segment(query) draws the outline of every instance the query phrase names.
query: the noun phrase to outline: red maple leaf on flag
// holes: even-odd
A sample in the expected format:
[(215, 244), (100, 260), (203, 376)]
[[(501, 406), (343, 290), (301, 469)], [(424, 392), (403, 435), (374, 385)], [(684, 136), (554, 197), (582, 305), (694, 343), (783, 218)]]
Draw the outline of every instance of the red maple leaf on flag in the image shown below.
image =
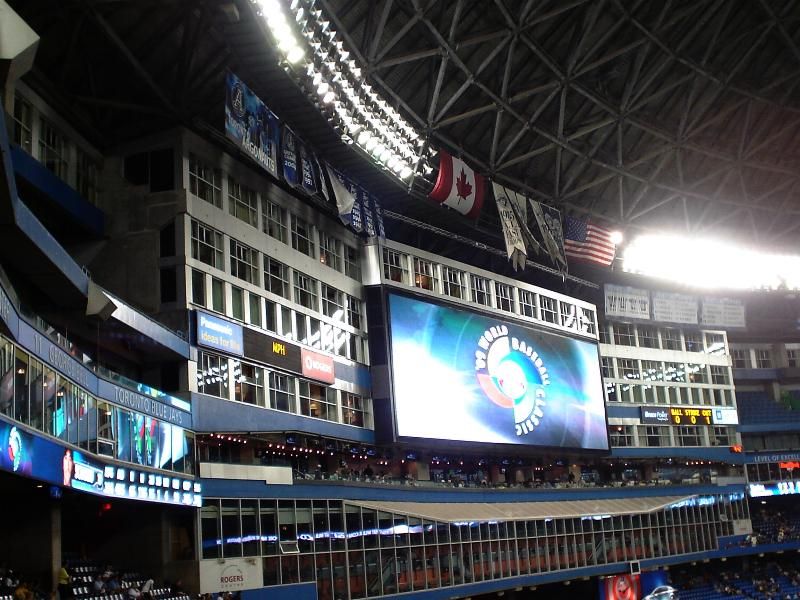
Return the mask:
[(472, 186), (468, 182), (464, 170), (462, 168), (459, 176), (456, 181), (457, 194), (459, 198), (466, 200), (472, 193)]

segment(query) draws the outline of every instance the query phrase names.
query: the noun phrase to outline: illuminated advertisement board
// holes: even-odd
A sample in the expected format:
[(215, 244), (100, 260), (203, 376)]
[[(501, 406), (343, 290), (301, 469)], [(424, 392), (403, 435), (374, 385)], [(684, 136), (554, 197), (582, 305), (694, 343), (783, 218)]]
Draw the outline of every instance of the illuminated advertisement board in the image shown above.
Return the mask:
[(766, 484), (758, 483), (749, 483), (749, 495), (752, 497), (762, 497), (788, 495), (800, 494), (800, 481), (789, 480)]
[(501, 318), (450, 307), (395, 294), (388, 294), (396, 431), (399, 437), (566, 448), (607, 451), (608, 445), (604, 398), (597, 345), (505, 321)]
[(637, 574), (621, 574), (600, 578), (600, 600), (677, 600), (680, 592), (670, 584), (667, 572), (661, 569)]
[(670, 423), (670, 415), (667, 407), (660, 408), (646, 407), (640, 407), (640, 422), (644, 424), (660, 424), (665, 425)]
[(738, 413), (735, 408), (726, 408), (714, 407), (712, 418), (714, 424), (725, 425), (739, 425)]
[(62, 446), (44, 437), (36, 435), (12, 423), (0, 420), (0, 469), (60, 486), (109, 497), (143, 500), (178, 505), (199, 507), (202, 503), (201, 484), (189, 478), (143, 471), (102, 461), (97, 457), (75, 448)]
[(198, 311), (197, 316), (197, 344), (203, 346), (239, 356), (243, 355), (243, 328), (239, 325), (223, 319)]
[(712, 425), (712, 416), (713, 410), (710, 408), (695, 408), (675, 406), (669, 408), (672, 423), (676, 425)]

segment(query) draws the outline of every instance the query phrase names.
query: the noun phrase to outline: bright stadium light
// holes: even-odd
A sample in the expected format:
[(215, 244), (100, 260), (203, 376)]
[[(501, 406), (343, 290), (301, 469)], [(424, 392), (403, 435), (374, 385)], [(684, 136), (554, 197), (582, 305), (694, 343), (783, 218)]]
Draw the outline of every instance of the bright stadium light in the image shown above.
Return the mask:
[(623, 235), (621, 231), (615, 230), (616, 231), (611, 231), (609, 235), (610, 237), (610, 241), (617, 246), (621, 244), (623, 240)]
[(694, 287), (705, 288), (750, 290), (761, 289), (800, 289), (800, 256), (774, 255), (759, 252), (729, 243), (708, 239), (702, 240), (674, 235), (644, 235), (636, 238), (628, 244), (624, 254), (623, 267), (625, 271), (666, 279)]
[[(256, 7), (256, 12), (264, 21), (282, 57), (286, 71), (295, 75), (301, 84), (312, 83), (321, 102), (318, 106), (326, 116), (336, 112), (343, 119), (331, 122), (347, 143), (355, 143), (375, 160), (377, 164), (403, 178), (413, 175), (421, 158), (420, 153), (425, 140), (401, 115), (372, 89), (362, 76), (362, 70), (340, 36), (314, 0), (251, 0)], [(371, 134), (362, 136), (357, 134), (369, 126)]]

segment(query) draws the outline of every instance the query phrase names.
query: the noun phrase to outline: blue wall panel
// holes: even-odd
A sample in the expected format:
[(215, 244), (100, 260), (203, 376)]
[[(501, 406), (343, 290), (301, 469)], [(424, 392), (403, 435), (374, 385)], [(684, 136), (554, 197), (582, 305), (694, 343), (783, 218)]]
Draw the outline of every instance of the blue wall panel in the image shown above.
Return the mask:
[(77, 191), (72, 188), (50, 171), (41, 163), (14, 144), (11, 148), (11, 156), (15, 174), (29, 183), (55, 203), (69, 215), (75, 223), (97, 236), (104, 235), (104, 214), (80, 195)]

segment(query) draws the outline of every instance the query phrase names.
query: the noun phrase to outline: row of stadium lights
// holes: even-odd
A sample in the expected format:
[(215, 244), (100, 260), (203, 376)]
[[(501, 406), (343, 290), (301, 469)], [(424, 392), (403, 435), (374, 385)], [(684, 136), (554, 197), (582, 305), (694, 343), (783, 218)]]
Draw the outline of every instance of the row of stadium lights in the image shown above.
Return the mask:
[[(251, 0), (256, 7), (256, 11), (264, 20), (291, 73), (303, 84), (313, 87), (323, 110), (331, 116), (346, 143), (355, 143), (381, 166), (405, 181), (414, 173), (422, 157), (424, 141), (417, 131), (392, 107), (376, 94), (362, 76), (361, 68), (350, 56), (339, 36), (313, 0), (292, 0), (286, 16), (282, 0)], [(423, 169), (428, 173), (433, 170), (423, 161)]]

